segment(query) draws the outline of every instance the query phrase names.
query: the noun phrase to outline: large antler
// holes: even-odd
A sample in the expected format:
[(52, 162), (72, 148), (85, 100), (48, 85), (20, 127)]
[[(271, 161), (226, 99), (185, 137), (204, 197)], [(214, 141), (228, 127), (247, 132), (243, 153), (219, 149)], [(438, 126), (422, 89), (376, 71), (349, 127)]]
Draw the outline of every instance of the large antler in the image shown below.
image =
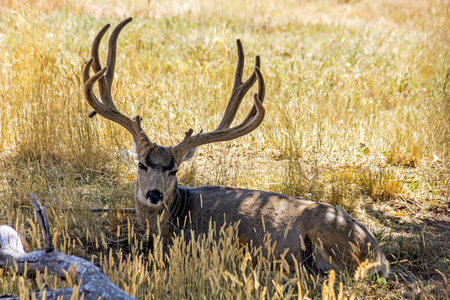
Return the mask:
[[(106, 118), (121, 125), (131, 133), (136, 144), (138, 154), (144, 155), (150, 151), (155, 145), (150, 140), (141, 127), (141, 117), (137, 116), (132, 119), (124, 115), (118, 110), (113, 101), (111, 91), (114, 74), (116, 57), (117, 41), (119, 35), (121, 31), (126, 25), (132, 21), (132, 17), (120, 22), (113, 31), (109, 39), (108, 52), (106, 66), (102, 68), (99, 58), (99, 45), (105, 33), (109, 29), (110, 25), (108, 24), (98, 33), (93, 42), (91, 50), (91, 58), (87, 61), (83, 72), (84, 90), (85, 96), (88, 103), (95, 110), (88, 116), (93, 117), (97, 113)], [(98, 81), (99, 91), (101, 101), (97, 98), (93, 91), (93, 86)], [(95, 73), (91, 78), (89, 73), (91, 66)]]
[[(181, 161), (188, 152), (198, 146), (210, 143), (231, 140), (240, 137), (249, 133), (258, 127), (264, 119), (265, 114), (265, 110), (262, 104), (265, 96), (265, 86), (263, 77), (260, 71), (260, 58), (256, 55), (255, 63), (255, 67), (254, 71), (248, 80), (242, 83), (242, 80), (245, 58), (243, 49), (240, 39), (237, 40), (238, 56), (238, 61), (235, 76), (234, 84), (231, 96), (222, 119), (220, 123), (216, 129), (210, 132), (206, 133), (201, 132), (193, 136), (193, 130), (192, 128), (187, 131), (183, 140), (177, 145), (172, 148), (178, 161)], [(258, 93), (254, 95), (254, 105), (247, 116), (242, 123), (234, 127), (229, 128), (234, 119), (244, 96), (253, 85), (257, 79), (258, 83)]]

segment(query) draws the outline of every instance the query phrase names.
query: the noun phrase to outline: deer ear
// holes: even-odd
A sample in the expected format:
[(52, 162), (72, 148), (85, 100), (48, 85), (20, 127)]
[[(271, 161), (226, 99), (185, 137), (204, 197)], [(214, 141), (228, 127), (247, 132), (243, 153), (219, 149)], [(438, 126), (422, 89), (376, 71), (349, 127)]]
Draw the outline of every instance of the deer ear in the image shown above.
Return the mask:
[(195, 154), (196, 150), (196, 147), (192, 149), (182, 158), (182, 162), (190, 160)]

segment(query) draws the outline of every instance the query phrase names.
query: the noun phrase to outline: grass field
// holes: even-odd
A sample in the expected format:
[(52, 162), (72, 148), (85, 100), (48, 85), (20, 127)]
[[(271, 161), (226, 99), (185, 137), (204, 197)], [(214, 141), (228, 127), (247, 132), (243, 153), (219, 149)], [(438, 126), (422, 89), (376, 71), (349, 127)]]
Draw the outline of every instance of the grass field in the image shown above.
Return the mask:
[[(134, 1), (40, 0), (0, 0), (0, 224), (10, 224), (21, 234), (27, 251), (42, 249), (43, 241), (27, 193), (35, 192), (47, 208), (57, 250), (94, 261), (116, 285), (138, 298), (240, 299), (323, 298), (448, 299), (450, 290), (450, 4), (445, 0), (315, 1), (239, 1), (173, 0)], [(129, 16), (135, 18), (120, 36), (113, 94), (120, 109), (130, 116), (140, 114), (151, 140), (166, 146), (176, 144), (188, 128), (212, 130), (219, 122), (231, 91), (236, 61), (236, 38), (242, 39), (246, 56), (246, 74), (250, 76), (254, 57), (260, 54), (267, 87), (265, 105), (267, 114), (263, 124), (251, 134), (233, 141), (202, 146), (194, 159), (184, 165), (178, 177), (182, 186), (223, 185), (274, 191), (330, 203), (348, 212), (365, 225), (380, 241), (394, 272), (386, 281), (356, 280), (343, 275), (336, 278), (307, 275), (298, 270), (288, 270), (284, 261), (268, 256), (255, 262), (238, 247), (233, 228), (217, 230), (218, 240), (195, 240), (187, 246), (180, 238), (174, 241), (169, 261), (165, 259), (160, 245), (150, 254), (144, 248), (145, 238), (133, 214), (88, 212), (87, 207), (133, 207), (133, 187), (137, 166), (124, 154), (133, 149), (131, 136), (121, 127), (98, 117), (89, 120), (90, 109), (84, 99), (81, 75), (94, 35), (107, 23), (114, 25)], [(0, 293), (19, 294), (25, 298), (28, 290), (63, 287), (69, 283), (44, 275), (32, 281), (0, 269)], [(249, 95), (236, 119), (242, 120), (253, 102)], [(105, 41), (100, 55), (105, 58)]]

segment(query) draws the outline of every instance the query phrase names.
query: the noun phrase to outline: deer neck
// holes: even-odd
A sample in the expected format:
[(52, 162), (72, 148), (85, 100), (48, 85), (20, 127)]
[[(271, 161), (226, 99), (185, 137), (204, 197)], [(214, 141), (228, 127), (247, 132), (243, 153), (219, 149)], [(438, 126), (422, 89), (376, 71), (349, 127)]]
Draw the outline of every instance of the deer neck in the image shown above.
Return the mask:
[(188, 214), (189, 194), (190, 194), (189, 189), (177, 186), (173, 202), (170, 208), (170, 217), (169, 222), (174, 225), (177, 230), (182, 230), (185, 226), (186, 218)]

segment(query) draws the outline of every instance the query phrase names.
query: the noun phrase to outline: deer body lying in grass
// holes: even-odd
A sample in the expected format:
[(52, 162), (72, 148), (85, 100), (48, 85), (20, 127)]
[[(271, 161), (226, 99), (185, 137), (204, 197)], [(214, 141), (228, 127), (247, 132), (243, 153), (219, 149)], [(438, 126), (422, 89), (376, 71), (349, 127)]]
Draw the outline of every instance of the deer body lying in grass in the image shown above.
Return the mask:
[[(306, 264), (320, 271), (326, 272), (330, 270), (354, 272), (357, 266), (366, 259), (380, 264), (370, 272), (386, 278), (389, 271), (388, 263), (375, 237), (361, 224), (344, 212), (328, 204), (318, 203), (295, 197), (270, 192), (217, 186), (207, 186), (195, 188), (179, 187), (176, 174), (182, 162), (188, 160), (194, 155), (196, 147), (209, 143), (231, 140), (247, 134), (256, 129), (262, 123), (265, 113), (263, 103), (265, 92), (265, 86), (260, 67), (260, 58), (256, 56), (254, 73), (243, 83), (244, 54), (241, 42), (237, 39), (238, 61), (232, 93), (222, 120), (215, 130), (205, 133), (201, 132), (194, 135), (192, 128), (186, 132), (183, 140), (176, 146), (166, 147), (157, 145), (150, 140), (141, 126), (141, 117), (137, 116), (132, 119), (121, 113), (116, 107), (112, 98), (111, 91), (115, 66), (117, 42), (120, 31), (132, 20), (130, 18), (120, 23), (114, 30), (110, 37), (107, 61), (105, 68), (100, 65), (98, 50), (101, 39), (109, 27), (107, 24), (98, 34), (94, 40), (91, 51), (91, 59), (86, 62), (83, 74), (85, 97), (94, 111), (90, 116), (98, 114), (125, 127), (133, 137), (139, 162), (135, 191), (135, 205), (139, 220), (144, 227), (148, 226), (152, 234), (160, 234), (167, 242), (177, 231), (186, 229), (191, 230), (196, 234), (207, 233), (211, 222), (215, 222), (216, 226), (238, 222), (238, 234), (240, 243), (251, 243), (255, 247), (264, 246), (265, 232), (270, 233), (271, 239), (275, 244), (275, 254), (280, 255), (288, 248), (286, 258), (291, 263), (296, 260)], [(257, 80), (258, 92), (254, 96), (254, 104), (244, 121), (239, 125), (229, 128), (244, 96)], [(98, 82), (100, 101), (94, 93), (93, 86)], [(95, 74), (90, 76), (91, 67)]]

